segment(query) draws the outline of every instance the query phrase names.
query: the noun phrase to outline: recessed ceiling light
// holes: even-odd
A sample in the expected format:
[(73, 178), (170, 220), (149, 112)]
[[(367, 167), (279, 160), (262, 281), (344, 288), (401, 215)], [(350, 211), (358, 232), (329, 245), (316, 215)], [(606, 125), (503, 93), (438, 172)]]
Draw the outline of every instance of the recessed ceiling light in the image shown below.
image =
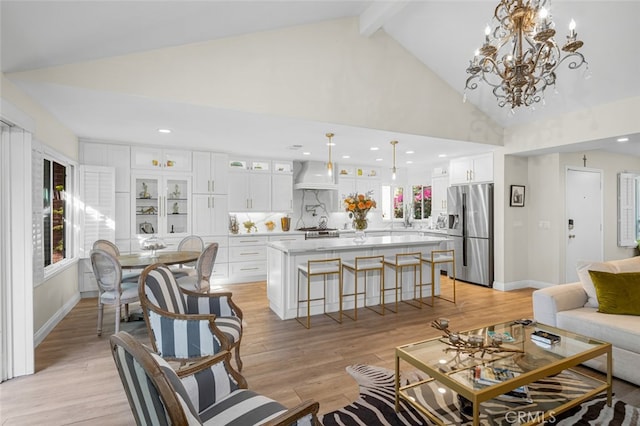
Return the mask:
[(371, 147), (370, 150), (372, 151), (376, 151), (380, 149), (377, 147)]
[(161, 133), (168, 134), (172, 132), (170, 129), (158, 129), (158, 132)]
[(376, 158), (375, 162), (376, 161), (383, 161), (383, 159), (381, 158)]
[(439, 158), (443, 158), (447, 157), (447, 154), (439, 154), (438, 156)]
[(407, 163), (405, 164), (413, 164), (413, 161), (409, 160), (405, 162)]
[(407, 154), (414, 154), (414, 151), (413, 150), (409, 150), (409, 151), (404, 152)]
[(343, 155), (342, 158), (345, 159), (349, 159), (350, 157), (350, 155)]
[(311, 155), (311, 153), (309, 152), (303, 152), (302, 154), (306, 156)]
[(622, 143), (630, 141), (628, 137), (622, 137), (617, 139), (617, 142)]

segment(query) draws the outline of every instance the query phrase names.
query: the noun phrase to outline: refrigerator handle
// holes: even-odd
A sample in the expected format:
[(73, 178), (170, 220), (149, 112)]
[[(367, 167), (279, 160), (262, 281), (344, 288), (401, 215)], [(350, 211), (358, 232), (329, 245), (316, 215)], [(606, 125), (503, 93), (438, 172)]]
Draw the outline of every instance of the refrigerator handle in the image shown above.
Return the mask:
[(467, 228), (466, 219), (467, 221), (466, 208), (467, 194), (463, 192), (462, 197), (462, 252), (463, 266), (467, 267), (467, 249), (466, 244), (467, 232)]

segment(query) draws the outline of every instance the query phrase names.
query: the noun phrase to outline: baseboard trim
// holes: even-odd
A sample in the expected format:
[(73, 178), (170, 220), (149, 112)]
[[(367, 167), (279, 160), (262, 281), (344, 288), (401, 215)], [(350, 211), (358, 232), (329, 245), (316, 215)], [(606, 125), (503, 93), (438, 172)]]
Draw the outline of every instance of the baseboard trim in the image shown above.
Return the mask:
[(48, 335), (72, 309), (81, 299), (79, 291), (68, 301), (34, 334), (34, 348), (38, 346)]
[(539, 289), (554, 286), (554, 284), (549, 283), (530, 280), (521, 280), (523, 281), (518, 281), (506, 283), (494, 281), (493, 286), (494, 289), (500, 291), (509, 291), (516, 290), (524, 288), (532, 288)]

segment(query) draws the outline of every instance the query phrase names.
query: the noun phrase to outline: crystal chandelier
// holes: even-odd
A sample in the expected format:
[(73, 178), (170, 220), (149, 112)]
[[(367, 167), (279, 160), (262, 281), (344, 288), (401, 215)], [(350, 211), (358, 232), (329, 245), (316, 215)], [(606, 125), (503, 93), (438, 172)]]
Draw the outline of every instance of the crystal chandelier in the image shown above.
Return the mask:
[(563, 62), (570, 59), (568, 69), (576, 69), (586, 63), (584, 56), (578, 51), (584, 43), (576, 38), (575, 21), (571, 20), (569, 27), (570, 31), (564, 46), (560, 49), (553, 38), (555, 34), (554, 25), (548, 11), (549, 2), (545, 0), (501, 0), (494, 12), (494, 28), (488, 25), (485, 30), (485, 41), (482, 47), (478, 50), (466, 71), (470, 74), (466, 82), (465, 89), (477, 89), (479, 80), (491, 86), (500, 107), (510, 104), (512, 109), (521, 106), (530, 106), (543, 99), (545, 88), (556, 83), (556, 71)]

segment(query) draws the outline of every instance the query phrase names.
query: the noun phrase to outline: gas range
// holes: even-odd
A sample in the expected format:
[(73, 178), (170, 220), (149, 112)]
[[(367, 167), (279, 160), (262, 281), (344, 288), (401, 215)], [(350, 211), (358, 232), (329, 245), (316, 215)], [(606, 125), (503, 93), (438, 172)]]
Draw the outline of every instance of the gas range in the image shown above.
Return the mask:
[(305, 239), (330, 238), (339, 238), (339, 233), (337, 229), (329, 228), (309, 227), (304, 228), (300, 228), (296, 230), (305, 232)]

